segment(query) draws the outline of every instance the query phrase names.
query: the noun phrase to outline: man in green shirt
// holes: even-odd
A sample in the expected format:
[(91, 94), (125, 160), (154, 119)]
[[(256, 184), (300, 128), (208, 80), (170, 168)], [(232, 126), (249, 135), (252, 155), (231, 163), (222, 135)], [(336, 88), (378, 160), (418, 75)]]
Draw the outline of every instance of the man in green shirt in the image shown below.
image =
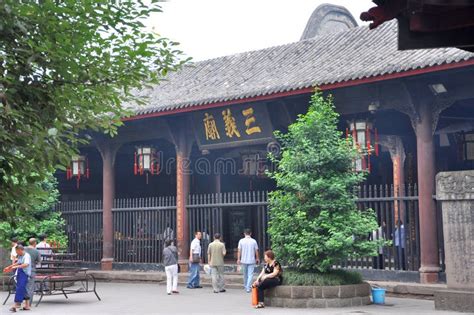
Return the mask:
[(208, 247), (208, 261), (211, 268), (211, 272), (212, 284), (214, 293), (226, 292), (225, 288), (224, 277), (224, 257), (226, 254), (226, 249), (224, 243), (220, 242), (221, 236), (218, 232), (214, 236), (214, 240)]

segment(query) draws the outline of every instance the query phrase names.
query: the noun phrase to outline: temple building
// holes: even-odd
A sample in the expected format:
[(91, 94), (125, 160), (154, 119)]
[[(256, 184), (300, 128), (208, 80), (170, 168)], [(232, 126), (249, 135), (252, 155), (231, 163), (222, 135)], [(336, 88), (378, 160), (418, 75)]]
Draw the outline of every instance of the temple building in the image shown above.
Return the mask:
[(386, 237), (394, 240), (396, 228), (404, 224), (403, 248), (389, 248), (384, 254), (383, 266), (375, 266), (371, 258), (341, 263), (345, 267), (414, 272), (421, 282), (437, 282), (443, 275), (442, 228), (435, 198), (435, 174), (441, 171), (473, 169), (474, 156), (474, 54), (464, 50), (449, 48), (399, 51), (397, 47), (397, 23), (389, 21), (370, 31), (368, 26), (360, 26), (345, 8), (324, 4), (314, 11), (300, 40), (289, 44), (192, 63), (169, 75), (159, 85), (136, 92), (145, 97), (145, 105), (124, 104), (135, 113), (124, 120), (125, 124), (114, 138), (91, 133), (92, 140), (89, 146), (81, 148), (81, 157), (74, 157), (68, 172), (57, 172), (61, 197), (58, 208), (66, 219), (70, 250), (77, 252), (80, 258), (91, 263), (101, 263), (102, 269), (125, 268), (131, 264), (159, 264), (164, 239), (176, 239), (182, 261), (187, 260), (189, 243), (194, 230), (204, 231), (203, 243), (215, 232), (222, 232), (230, 261), (244, 228), (249, 226), (263, 249), (271, 246), (266, 230), (268, 221), (267, 192), (275, 189), (275, 183), (264, 174), (272, 166), (267, 157), (268, 152), (278, 152), (279, 146), (272, 133), (276, 130), (285, 131), (298, 115), (306, 112), (311, 95), (316, 87), (333, 96), (336, 109), (340, 114), (339, 129), (353, 136), (360, 145), (367, 148), (365, 157), (356, 163), (357, 169), (369, 172), (366, 183), (360, 190), (359, 207), (376, 209), (380, 224), (386, 229)]

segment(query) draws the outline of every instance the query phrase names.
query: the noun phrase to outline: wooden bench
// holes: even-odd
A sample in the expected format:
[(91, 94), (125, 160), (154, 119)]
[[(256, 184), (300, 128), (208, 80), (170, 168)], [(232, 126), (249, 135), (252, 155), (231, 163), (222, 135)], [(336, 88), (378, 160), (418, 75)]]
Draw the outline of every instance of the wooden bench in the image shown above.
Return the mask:
[[(59, 257), (64, 258), (74, 256), (71, 254), (63, 255), (53, 254), (50, 260), (43, 260), (40, 267), (36, 269), (35, 284), (35, 295), (39, 295), (39, 299), (36, 303), (37, 307), (45, 296), (63, 295), (67, 300), (69, 295), (83, 293), (94, 293), (98, 300), (102, 301), (96, 290), (96, 280), (94, 276), (87, 273), (88, 269), (75, 266), (81, 262), (77, 260), (58, 259)], [(3, 303), (4, 306), (12, 294), (15, 295), (16, 286), (14, 274), (8, 281), (8, 295)]]

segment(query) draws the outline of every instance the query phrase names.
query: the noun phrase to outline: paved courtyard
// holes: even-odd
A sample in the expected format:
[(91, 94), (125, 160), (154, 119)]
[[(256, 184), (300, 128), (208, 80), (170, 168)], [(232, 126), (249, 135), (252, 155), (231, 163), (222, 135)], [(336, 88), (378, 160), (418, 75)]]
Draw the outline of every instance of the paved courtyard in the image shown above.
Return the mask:
[[(98, 291), (103, 301), (98, 301), (93, 294), (85, 294), (71, 295), (67, 301), (63, 296), (46, 297), (38, 308), (34, 307), (32, 312), (27, 314), (50, 315), (67, 315), (84, 314), (88, 315), (125, 314), (129, 315), (136, 314), (232, 314), (244, 315), (249, 314), (372, 314), (415, 314), (419, 315), (428, 314), (442, 315), (449, 314), (460, 314), (453, 312), (434, 311), (434, 301), (393, 298), (388, 298), (386, 302), (393, 306), (379, 306), (373, 305), (362, 307), (317, 310), (269, 308), (256, 310), (250, 306), (250, 295), (241, 290), (229, 289), (227, 293), (214, 294), (210, 288), (190, 290), (180, 286), (181, 294), (169, 296), (165, 294), (165, 286), (157, 284), (125, 283), (98, 283)], [(11, 298), (7, 305), (0, 307), (0, 314), (8, 314), (8, 307), (14, 299)], [(2, 303), (6, 296), (6, 292), (1, 292), (0, 296)]]

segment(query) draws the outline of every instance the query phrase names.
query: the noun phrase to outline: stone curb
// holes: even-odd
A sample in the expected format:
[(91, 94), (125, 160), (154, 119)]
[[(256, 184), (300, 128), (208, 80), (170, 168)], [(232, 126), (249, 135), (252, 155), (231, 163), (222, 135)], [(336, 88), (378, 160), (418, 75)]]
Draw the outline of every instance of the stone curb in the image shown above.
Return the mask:
[(388, 291), (385, 292), (392, 294), (403, 294), (401, 295), (407, 294), (416, 296), (433, 297), (436, 291), (447, 289), (447, 284), (431, 284), (409, 283), (388, 282), (380, 281), (366, 281), (372, 286), (384, 288)]
[(371, 303), (370, 297), (371, 293), (371, 288), (368, 282), (356, 285), (328, 286), (279, 286), (268, 290), (265, 294), (265, 303), (271, 306), (289, 308), (316, 308), (339, 307), (346, 307), (367, 305)]

